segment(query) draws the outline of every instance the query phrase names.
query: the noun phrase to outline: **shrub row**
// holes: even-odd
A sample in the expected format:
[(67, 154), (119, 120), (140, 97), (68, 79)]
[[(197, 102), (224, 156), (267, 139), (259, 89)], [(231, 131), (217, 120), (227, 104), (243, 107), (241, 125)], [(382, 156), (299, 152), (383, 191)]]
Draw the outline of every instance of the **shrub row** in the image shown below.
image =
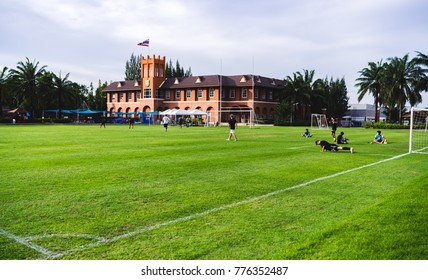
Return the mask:
[(383, 129), (409, 129), (409, 125), (399, 124), (390, 123), (382, 122), (378, 122), (374, 123), (370, 122), (364, 122), (363, 125), (364, 128), (368, 128)]

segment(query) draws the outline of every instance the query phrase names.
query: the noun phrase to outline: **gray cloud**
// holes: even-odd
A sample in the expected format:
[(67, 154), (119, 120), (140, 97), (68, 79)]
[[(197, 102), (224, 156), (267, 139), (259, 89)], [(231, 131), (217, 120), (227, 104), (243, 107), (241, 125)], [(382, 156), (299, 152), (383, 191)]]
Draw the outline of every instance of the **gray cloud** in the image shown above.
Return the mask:
[[(37, 60), (54, 72), (70, 73), (70, 80), (86, 84), (123, 79), (125, 63), (132, 53), (145, 55), (154, 54), (164, 56), (174, 61), (178, 59), (184, 68), (191, 67), (193, 74), (229, 74), (254, 73), (281, 79), (303, 69), (314, 69), (317, 77), (346, 78), (350, 99), (355, 103), (357, 90), (354, 86), (359, 71), (370, 62), (394, 56), (402, 57), (408, 52), (412, 58), (417, 50), (428, 54), (428, 38), (426, 34), (428, 19), (425, 14), (428, 9), (428, 2), (421, 0), (360, 0), (340, 1), (336, 0), (268, 1), (248, 1), (144, 0), (140, 1), (122, 0), (92, 0), (88, 1), (54, 0), (18, 0), (12, 1), (0, 0), (2, 15), (0, 19), (0, 34), (3, 39), (0, 45), (0, 66), (15, 67), (18, 61), (23, 61), (26, 57)], [(150, 48), (138, 47), (137, 43), (150, 37)], [(364, 102), (373, 103), (372, 98), (365, 98)], [(428, 104), (428, 97), (425, 93), (424, 104)]]

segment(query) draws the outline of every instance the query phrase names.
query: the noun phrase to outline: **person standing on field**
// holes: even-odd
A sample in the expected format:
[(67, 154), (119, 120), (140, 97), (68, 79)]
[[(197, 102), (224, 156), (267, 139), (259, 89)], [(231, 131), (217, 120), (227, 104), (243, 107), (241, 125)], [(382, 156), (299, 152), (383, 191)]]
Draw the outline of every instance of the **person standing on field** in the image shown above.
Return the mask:
[(162, 121), (164, 128), (165, 132), (167, 132), (169, 121), (170, 123), (170, 118), (166, 115), (165, 115), (162, 120)]
[(229, 119), (228, 124), (230, 131), (229, 137), (225, 140), (229, 141), (232, 137), (232, 135), (235, 139), (235, 141), (238, 141), (237, 137), (235, 133), (236, 125), (237, 127), (237, 122), (234, 115), (232, 114), (231, 114)]
[(331, 123), (332, 127), (331, 134), (333, 138), (333, 142), (336, 142), (336, 133), (337, 127), (338, 125), (336, 120), (332, 117), (331, 119)]

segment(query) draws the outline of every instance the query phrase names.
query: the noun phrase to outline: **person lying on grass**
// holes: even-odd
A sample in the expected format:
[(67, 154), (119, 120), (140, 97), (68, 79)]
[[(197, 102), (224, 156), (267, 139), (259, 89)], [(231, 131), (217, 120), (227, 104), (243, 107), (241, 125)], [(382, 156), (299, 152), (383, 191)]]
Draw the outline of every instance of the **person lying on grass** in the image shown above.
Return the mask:
[(336, 151), (334, 152), (341, 150), (349, 150), (351, 154), (352, 152), (353, 154), (353, 148), (346, 147), (342, 147), (335, 144), (328, 143), (327, 141), (323, 140), (316, 140), (315, 143), (316, 145), (320, 145), (322, 149), (321, 148), (321, 152), (328, 151)]

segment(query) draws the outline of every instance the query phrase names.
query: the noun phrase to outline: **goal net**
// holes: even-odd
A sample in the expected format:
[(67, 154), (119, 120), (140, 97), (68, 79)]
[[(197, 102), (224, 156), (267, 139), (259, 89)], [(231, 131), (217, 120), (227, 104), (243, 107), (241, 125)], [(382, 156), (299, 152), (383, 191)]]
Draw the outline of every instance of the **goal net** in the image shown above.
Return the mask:
[(311, 114), (311, 129), (317, 128), (322, 129), (328, 129), (328, 124), (327, 119), (325, 114)]
[(247, 125), (251, 128), (258, 124), (256, 115), (254, 110), (232, 110), (223, 109), (221, 110), (209, 110), (207, 118), (206, 126), (220, 126), (225, 123), (227, 123), (230, 117), (230, 113), (234, 115), (237, 121), (238, 125)]
[(428, 132), (427, 128), (428, 118), (428, 109), (416, 108), (412, 107), (410, 117), (410, 130), (409, 149), (409, 153), (419, 153), (428, 154)]

